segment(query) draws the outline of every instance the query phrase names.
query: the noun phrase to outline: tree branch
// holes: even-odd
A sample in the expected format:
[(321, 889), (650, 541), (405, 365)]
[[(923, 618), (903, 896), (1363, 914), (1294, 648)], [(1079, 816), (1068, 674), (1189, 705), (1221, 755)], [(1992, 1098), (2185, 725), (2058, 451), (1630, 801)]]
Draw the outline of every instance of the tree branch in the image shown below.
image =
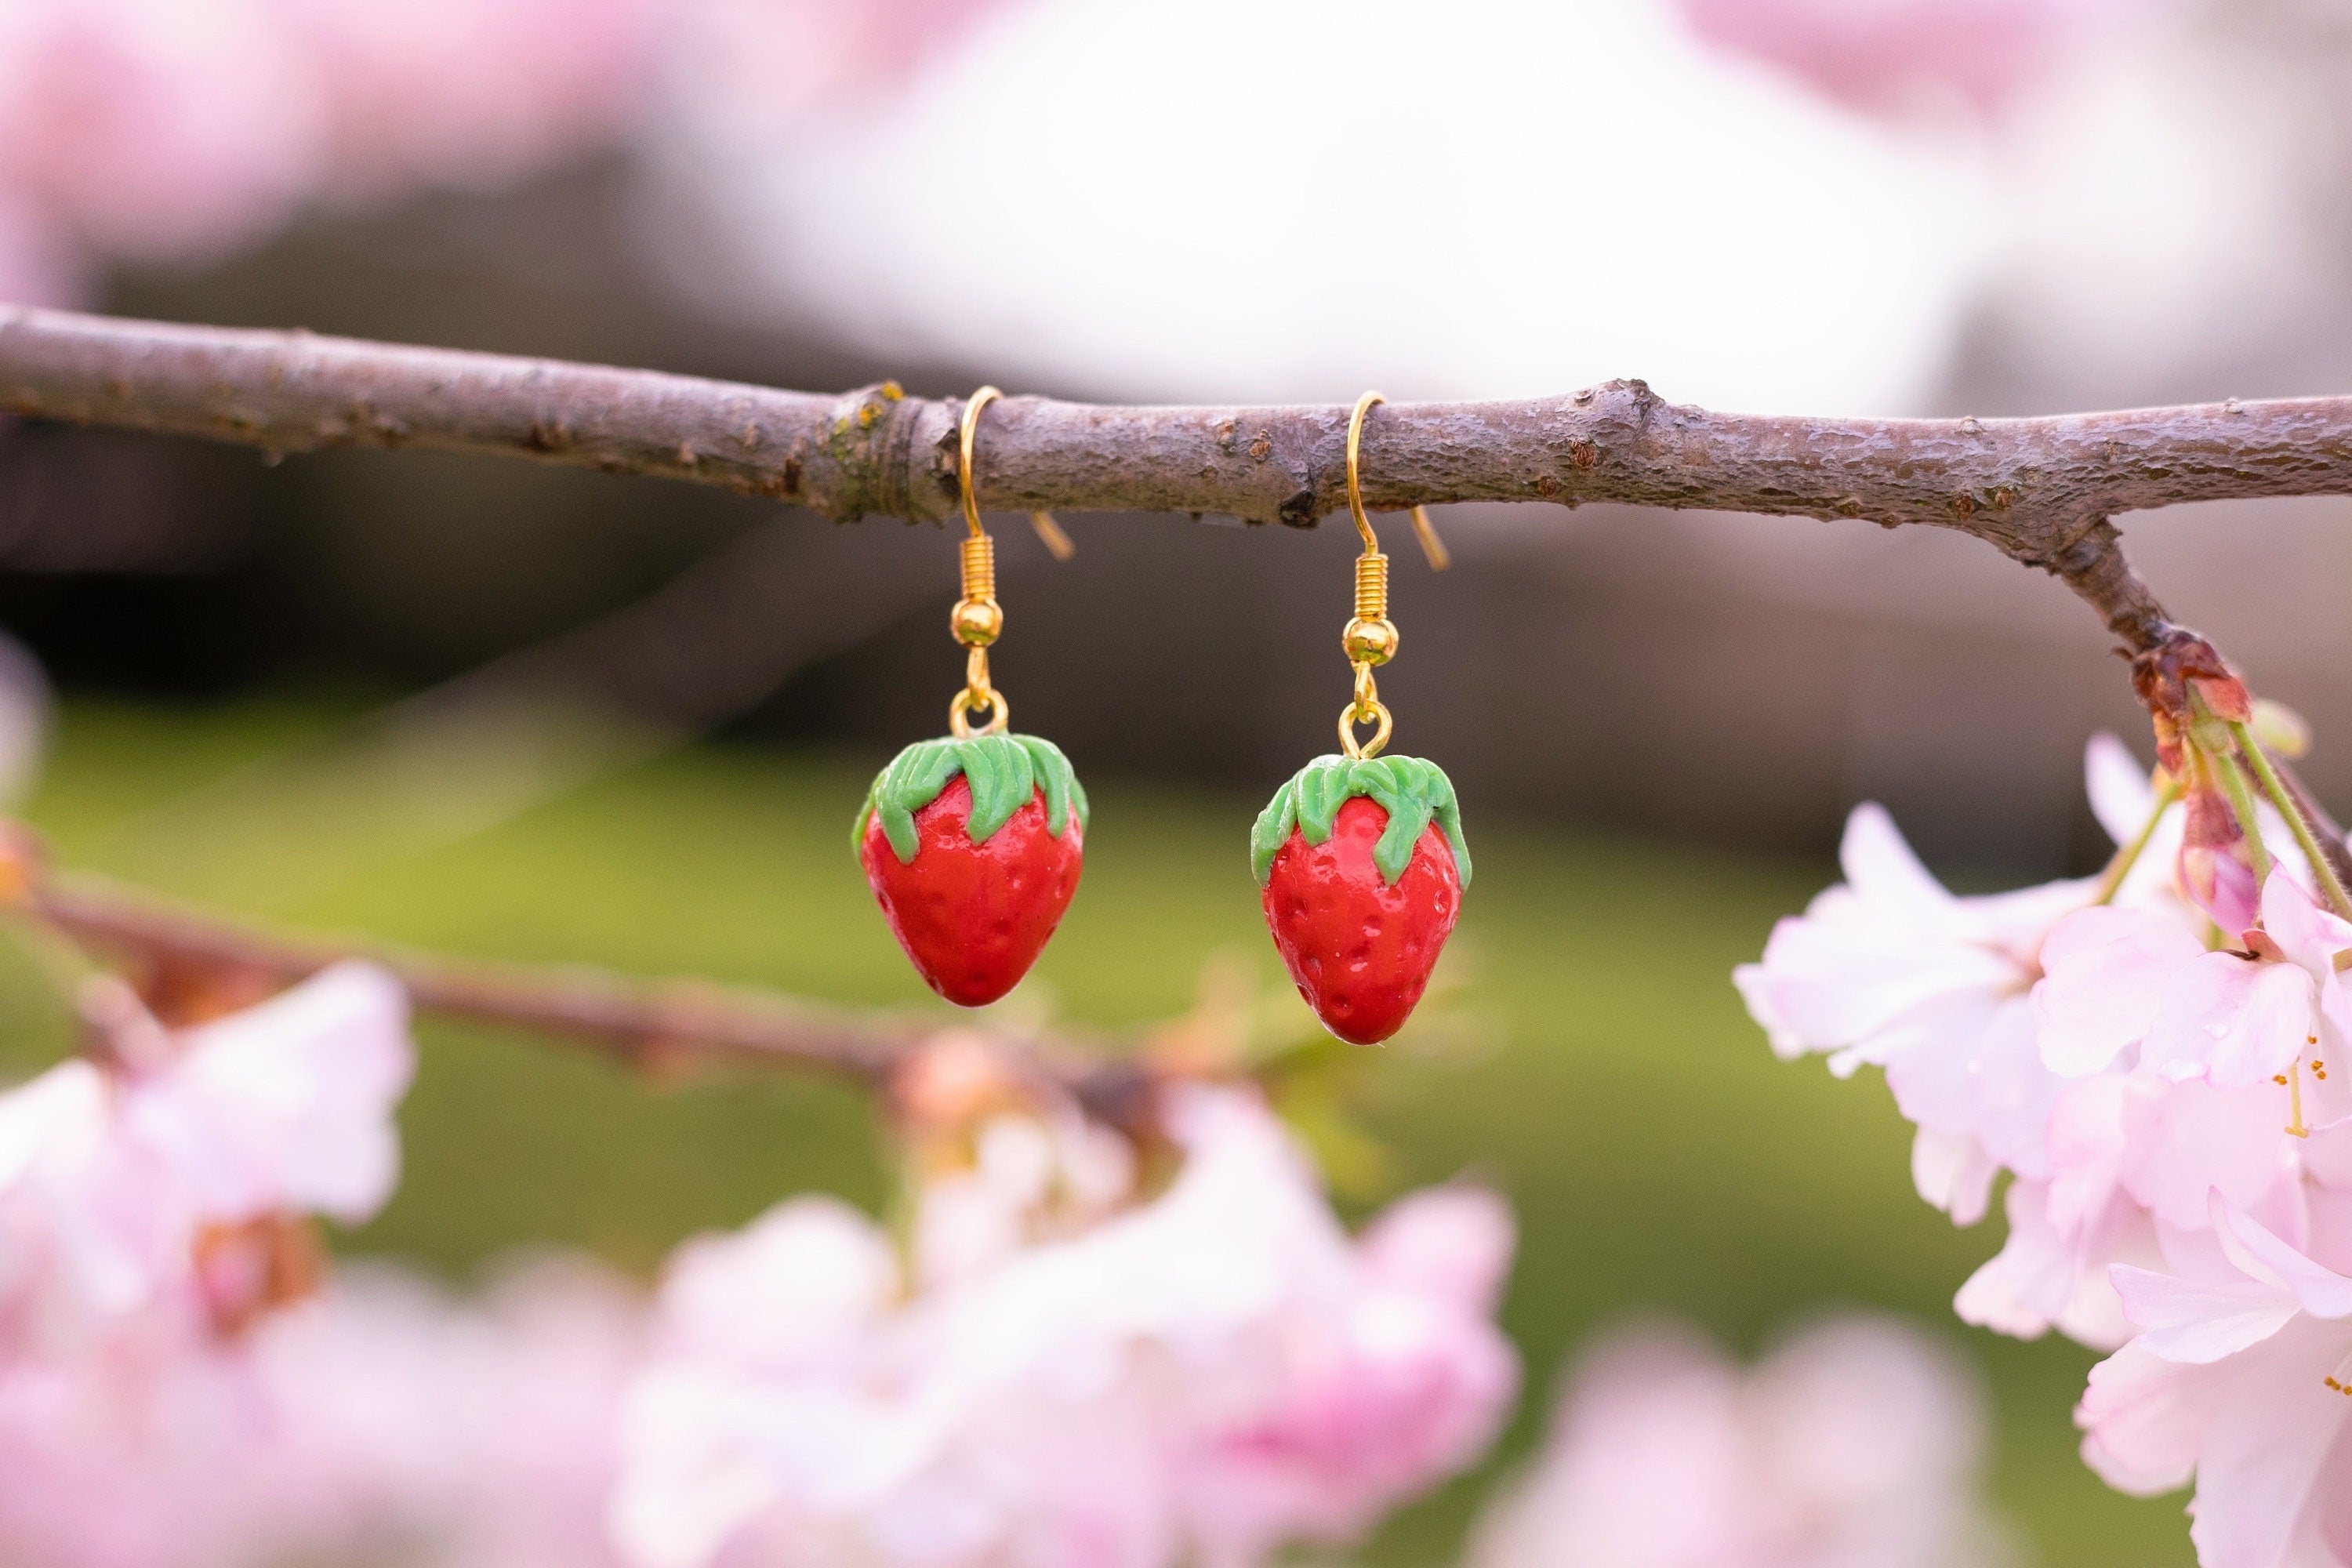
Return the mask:
[[(128, 961), (149, 974), (166, 968), (293, 983), (345, 958), (365, 957), (394, 973), (417, 1009), (456, 1019), (528, 1030), (593, 1046), (631, 1066), (656, 1069), (705, 1061), (791, 1066), (840, 1076), (890, 1096), (924, 1044), (943, 1031), (908, 1020), (822, 1008), (777, 994), (699, 981), (638, 982), (588, 966), (536, 966), (484, 963), (382, 946), (304, 941), (173, 906), (94, 878), (37, 875), (27, 894), (30, 910), (93, 952)], [(1075, 1099), (1099, 1121), (1133, 1128), (1148, 1116), (1150, 1070), (1123, 1059), (1087, 1056), (1052, 1042), (1000, 1038), (992, 1042), (1011, 1068)]]
[[(1638, 381), (1615, 381), (1571, 395), (1512, 402), (1381, 405), (1365, 430), (1364, 498), (1376, 510), (1460, 501), (1615, 502), (1939, 526), (1971, 534), (2069, 583), (2132, 652), (2155, 650), (2172, 634), (2157, 602), (2124, 560), (2111, 517), (2126, 510), (2204, 500), (2352, 492), (2352, 397), (2299, 399), (2019, 419), (1876, 420), (1725, 415), (1664, 402)], [(798, 503), (843, 521), (873, 515), (943, 521), (956, 509), (956, 402), (904, 397), (892, 384), (827, 396), (652, 373), (278, 332), (138, 322), (56, 311), (0, 310), (0, 408), (25, 415), (209, 437), (288, 454), (336, 446), (409, 447), (501, 455), (709, 484)], [(993, 406), (983, 420), (979, 498), (988, 508), (1205, 512), (1307, 526), (1343, 505), (1345, 405), (1255, 408), (1112, 407), (1014, 397)]]

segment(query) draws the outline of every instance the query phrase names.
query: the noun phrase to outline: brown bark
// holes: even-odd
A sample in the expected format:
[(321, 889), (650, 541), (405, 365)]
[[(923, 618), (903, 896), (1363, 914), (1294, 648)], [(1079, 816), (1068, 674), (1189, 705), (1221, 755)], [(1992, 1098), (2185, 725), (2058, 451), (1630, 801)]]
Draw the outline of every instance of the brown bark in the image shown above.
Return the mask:
[[(1572, 395), (1516, 402), (1382, 405), (1370, 416), (1363, 446), (1365, 500), (1378, 510), (1468, 500), (1605, 501), (1938, 526), (1969, 533), (2069, 583), (2132, 652), (2159, 648), (2170, 635), (2157, 602), (2124, 560), (2110, 518), (2123, 511), (2191, 501), (2352, 491), (2352, 397), (2306, 398), (2019, 419), (1889, 420), (1727, 415), (1665, 402), (1639, 381), (1615, 381)], [(138, 322), (56, 311), (0, 310), (0, 408), (31, 416), (205, 437), (289, 454), (335, 446), (415, 447), (495, 454), (709, 484), (795, 502), (843, 521), (870, 515), (943, 521), (956, 509), (956, 402), (906, 397), (890, 384), (825, 396), (645, 372), (269, 331)], [(1307, 526), (1344, 505), (1345, 405), (1243, 408), (1095, 406), (1015, 396), (992, 407), (982, 420), (979, 499), (988, 508), (1182, 511)]]

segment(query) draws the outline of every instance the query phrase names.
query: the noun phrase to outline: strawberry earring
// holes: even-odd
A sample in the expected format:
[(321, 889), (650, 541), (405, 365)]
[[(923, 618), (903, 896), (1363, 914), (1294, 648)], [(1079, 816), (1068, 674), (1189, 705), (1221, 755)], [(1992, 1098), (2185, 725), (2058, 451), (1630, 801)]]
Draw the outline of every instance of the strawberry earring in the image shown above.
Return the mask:
[[(1361, 503), (1358, 456), (1365, 416), (1383, 396), (1368, 391), (1355, 405), (1347, 432), (1347, 490), (1350, 512), (1365, 545), (1356, 565), (1355, 615), (1343, 630), (1342, 646), (1355, 671), (1354, 697), (1338, 721), (1342, 752), (1318, 757), (1283, 785), (1256, 821), (1251, 842), (1252, 861), (1272, 938), (1301, 994), (1332, 1034), (1353, 1044), (1375, 1044), (1397, 1033), (1418, 1003), (1455, 920), (1472, 871), (1454, 787), (1441, 768), (1423, 759), (1380, 755), (1392, 731), (1392, 717), (1379, 699), (1372, 670), (1394, 656), (1400, 635), (1387, 615), (1388, 564)], [(1423, 509), (1413, 508), (1414, 525), (1433, 569), (1444, 570), (1447, 559)], [(1357, 740), (1358, 726), (1372, 726), (1369, 741)]]
[[(974, 1007), (1003, 997), (1029, 970), (1069, 906), (1081, 873), (1087, 801), (1064, 752), (1045, 739), (1008, 733), (1009, 704), (991, 684), (987, 650), (1002, 632), (1003, 615), (994, 596), (993, 540), (982, 528), (974, 491), (974, 441), (979, 413), (1002, 394), (985, 386), (971, 396), (960, 429), (960, 491), (969, 535), (961, 542), (962, 596), (951, 613), (951, 633), (967, 649), (967, 684), (950, 703), (950, 737), (909, 744), (876, 777), (856, 824), (855, 843), (868, 882), (896, 938), (931, 989), (956, 1005)], [(1057, 558), (1070, 548), (1048, 514), (1032, 518)]]

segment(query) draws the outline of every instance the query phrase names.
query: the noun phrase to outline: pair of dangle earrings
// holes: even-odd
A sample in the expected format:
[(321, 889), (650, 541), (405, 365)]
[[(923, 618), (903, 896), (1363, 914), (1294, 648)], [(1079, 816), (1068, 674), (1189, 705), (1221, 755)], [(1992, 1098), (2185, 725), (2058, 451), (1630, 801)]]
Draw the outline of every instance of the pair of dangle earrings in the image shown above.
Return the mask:
[[(1395, 655), (1400, 635), (1387, 613), (1388, 565), (1360, 500), (1360, 453), (1365, 415), (1384, 398), (1369, 392), (1355, 404), (1347, 430), (1347, 498), (1364, 547), (1356, 563), (1355, 613), (1341, 634), (1355, 689), (1339, 721), (1339, 752), (1317, 757), (1278, 790), (1251, 832), (1251, 862), (1274, 942), (1301, 995), (1334, 1036), (1369, 1045), (1392, 1037), (1417, 1005), (1456, 917), (1472, 870), (1453, 785), (1434, 763), (1381, 753), (1394, 727), (1372, 672)], [(1068, 907), (1081, 871), (1088, 804), (1065, 754), (1048, 741), (1009, 732), (1009, 705), (990, 681), (986, 651), (1002, 631), (1003, 613), (994, 597), (993, 542), (982, 525), (974, 494), (973, 444), (980, 411), (1001, 395), (992, 386), (972, 395), (960, 426), (963, 595), (951, 613), (951, 630), (967, 649), (967, 683), (950, 703), (949, 737), (910, 744), (876, 777), (856, 826), (856, 851), (893, 933), (929, 984), (950, 1002), (978, 1006), (1005, 995), (1030, 968)], [(1435, 569), (1447, 563), (1425, 512), (1416, 506), (1413, 523)], [(1036, 515), (1050, 545), (1061, 539), (1046, 515)]]

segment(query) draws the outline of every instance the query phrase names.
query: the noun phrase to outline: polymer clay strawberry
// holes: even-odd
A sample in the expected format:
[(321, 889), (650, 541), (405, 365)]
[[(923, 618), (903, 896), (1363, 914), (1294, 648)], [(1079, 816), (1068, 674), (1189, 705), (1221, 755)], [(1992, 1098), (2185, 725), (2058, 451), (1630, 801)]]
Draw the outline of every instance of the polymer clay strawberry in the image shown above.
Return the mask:
[(902, 948), (934, 992), (960, 1005), (975, 1006), (1000, 999), (1027, 973), (1066, 911), (1079, 879), (1088, 803), (1065, 754), (1051, 742), (1031, 735), (986, 734), (910, 744), (877, 776), (856, 824), (855, 843), (868, 882)]
[(1354, 1044), (1378, 1044), (1401, 1028), (1424, 992), (1432, 970), (1455, 921), (1472, 871), (1454, 792), (1442, 768), (1421, 759), (1395, 755), (1359, 760), (1330, 753), (1315, 759), (1281, 788), (1257, 820), (1252, 837), (1252, 859), (1272, 936), (1300, 993), (1331, 1033)]

